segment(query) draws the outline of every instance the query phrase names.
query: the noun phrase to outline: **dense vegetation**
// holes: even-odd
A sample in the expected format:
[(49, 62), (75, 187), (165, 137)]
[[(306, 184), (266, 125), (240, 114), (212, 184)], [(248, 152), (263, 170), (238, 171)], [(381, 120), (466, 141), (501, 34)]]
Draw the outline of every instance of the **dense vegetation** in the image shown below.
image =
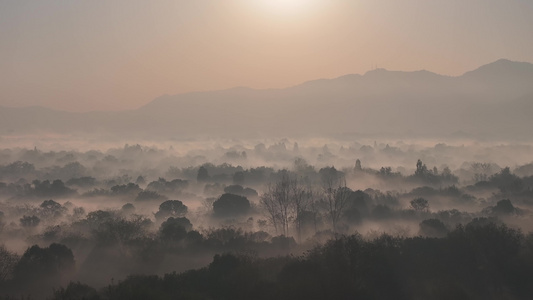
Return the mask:
[[(165, 151), (132, 146), (101, 152), (44, 152), (37, 150), (3, 150), (0, 163), (0, 296), (63, 299), (354, 299), (429, 299), (528, 299), (533, 269), (533, 242), (531, 218), (533, 175), (531, 164), (502, 168), (493, 163), (469, 162), (452, 169), (446, 165), (430, 168), (420, 159), (412, 160), (412, 169), (385, 166), (377, 168), (364, 167), (361, 160), (338, 168), (326, 163), (354, 153), (341, 148), (335, 151), (324, 146), (318, 152), (295, 145), (292, 151), (278, 143), (268, 148), (258, 145), (252, 150), (222, 152), (224, 158), (235, 159), (245, 165), (252, 157), (279, 158), (279, 162), (292, 160), (291, 164), (282, 168), (204, 163), (194, 166), (168, 166), (169, 161), (178, 163), (182, 158), (166, 156)], [(442, 154), (442, 146), (419, 152), (377, 145), (364, 145), (356, 152), (370, 161), (382, 156), (403, 157), (418, 155), (433, 161)], [(314, 153), (323, 164), (320, 168), (310, 164), (299, 154)], [(143, 160), (155, 166), (161, 163), (167, 168), (147, 168)]]
[(170, 273), (163, 276), (135, 275), (99, 290), (75, 282), (55, 292), (53, 299), (154, 299), (376, 299), (529, 299), (533, 291), (533, 234), (526, 235), (493, 220), (483, 218), (476, 219), (464, 226), (459, 226), (443, 238), (426, 238), (422, 237), (402, 238), (383, 235), (367, 241), (359, 235), (344, 236), (331, 240), (324, 245), (316, 247), (301, 257), (288, 256), (269, 258), (260, 258), (247, 254), (217, 254), (208, 267), (179, 274)]

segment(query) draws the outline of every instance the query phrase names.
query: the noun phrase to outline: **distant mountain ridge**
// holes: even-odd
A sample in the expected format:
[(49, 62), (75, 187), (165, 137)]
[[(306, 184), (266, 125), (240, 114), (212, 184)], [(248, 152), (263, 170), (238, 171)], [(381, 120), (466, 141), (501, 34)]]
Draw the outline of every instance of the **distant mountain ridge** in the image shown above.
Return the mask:
[(533, 64), (502, 59), (456, 77), (441, 75), (424, 70), (408, 72), (379, 69), (368, 71), (364, 75), (350, 74), (336, 78), (312, 80), (289, 88), (259, 90), (241, 87), (224, 90), (161, 96), (137, 110), (113, 112), (70, 113), (35, 107), (27, 108), (12, 108), (0, 107), (0, 135), (15, 134), (26, 134), (34, 132), (81, 133), (97, 134), (101, 132), (138, 137), (153, 137), (244, 136), (323, 135), (344, 133), (433, 135), (437, 136), (460, 132), (503, 137), (528, 136), (533, 120)]

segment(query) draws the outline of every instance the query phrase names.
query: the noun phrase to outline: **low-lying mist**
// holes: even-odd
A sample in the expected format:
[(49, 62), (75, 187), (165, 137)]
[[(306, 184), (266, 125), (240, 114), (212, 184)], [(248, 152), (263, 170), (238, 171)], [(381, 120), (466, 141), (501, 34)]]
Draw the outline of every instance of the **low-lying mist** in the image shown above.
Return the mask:
[(533, 202), (533, 163), (530, 144), (492, 143), (461, 139), (445, 141), (417, 140), (294, 138), (263, 140), (197, 140), (133, 143), (89, 143), (59, 137), (36, 143), (33, 147), (19, 139), (5, 140), (9, 148), (0, 149), (0, 282), (4, 295), (48, 295), (52, 289), (78, 281), (99, 289), (124, 279), (133, 274), (163, 274), (201, 268), (211, 264), (214, 255), (225, 253), (247, 253), (262, 259), (292, 254), (298, 256), (340, 237), (359, 233), (363, 240), (374, 241), (384, 234), (397, 238), (431, 237), (443, 238), (474, 220), (488, 220), (524, 232), (533, 232), (531, 213)]

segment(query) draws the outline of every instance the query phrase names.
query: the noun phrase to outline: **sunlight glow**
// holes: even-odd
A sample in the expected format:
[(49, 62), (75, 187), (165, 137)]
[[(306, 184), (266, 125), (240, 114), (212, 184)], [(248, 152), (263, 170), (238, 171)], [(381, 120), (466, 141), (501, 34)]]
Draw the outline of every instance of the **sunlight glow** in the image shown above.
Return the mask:
[(257, 0), (256, 2), (259, 9), (263, 10), (266, 13), (281, 15), (292, 15), (296, 14), (305, 13), (309, 11), (317, 2), (313, 0)]

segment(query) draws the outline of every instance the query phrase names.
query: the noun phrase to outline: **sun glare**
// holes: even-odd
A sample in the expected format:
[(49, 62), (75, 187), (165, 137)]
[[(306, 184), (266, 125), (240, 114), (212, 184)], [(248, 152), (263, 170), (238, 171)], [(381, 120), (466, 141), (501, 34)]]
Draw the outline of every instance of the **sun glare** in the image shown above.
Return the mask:
[(302, 9), (305, 4), (306, 0), (265, 0), (263, 5), (268, 8), (271, 9), (278, 11), (294, 11)]
[(307, 12), (314, 6), (315, 0), (258, 0), (254, 2), (256, 2), (258, 7), (257, 8), (265, 12), (265, 13), (283, 15), (291, 15), (303, 13)]

